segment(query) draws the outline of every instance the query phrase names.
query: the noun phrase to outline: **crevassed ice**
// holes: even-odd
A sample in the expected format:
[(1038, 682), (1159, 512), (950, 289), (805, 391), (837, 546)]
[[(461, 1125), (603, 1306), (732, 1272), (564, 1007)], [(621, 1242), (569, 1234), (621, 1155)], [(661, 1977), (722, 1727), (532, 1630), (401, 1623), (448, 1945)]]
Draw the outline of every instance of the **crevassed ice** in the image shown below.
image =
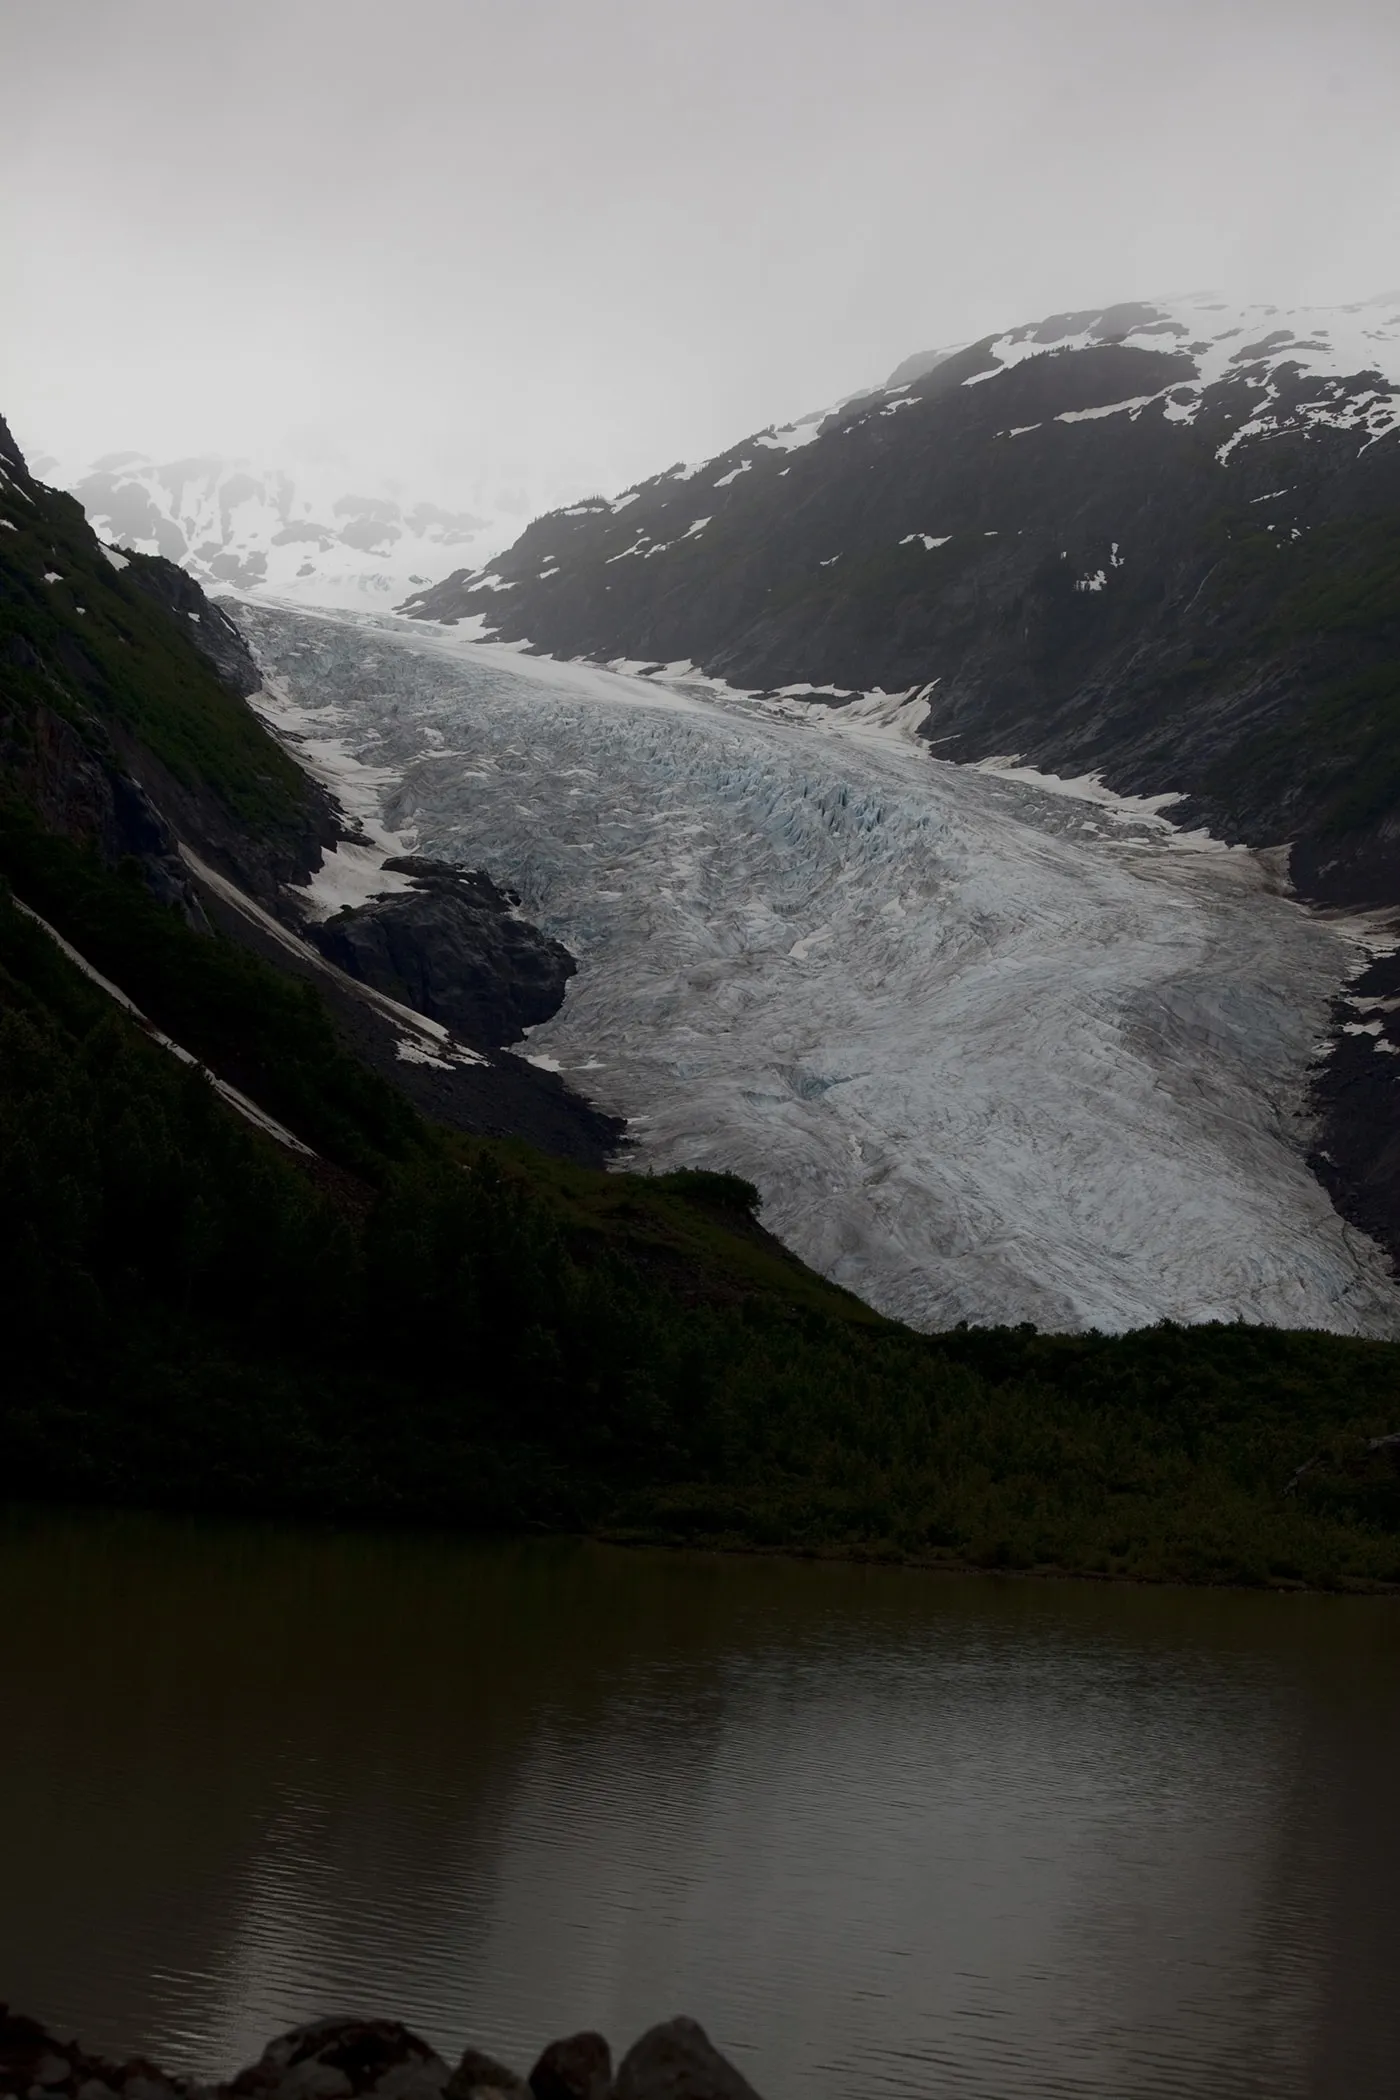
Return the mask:
[(488, 867), (581, 962), (563, 1009), (528, 1046), (631, 1121), (638, 1166), (731, 1168), (759, 1184), (767, 1224), (809, 1262), (887, 1311), (924, 1326), (1029, 1319), (1051, 1329), (1232, 1318), (1379, 1333), (1400, 1332), (1400, 1299), (1376, 1247), (1342, 1223), (1304, 1163), (1304, 1073), (1355, 954), (1341, 934), (1270, 891), (1252, 854), (1175, 839), (1162, 816), (931, 759), (926, 750), (812, 706), (802, 722), (581, 667), (534, 662), (419, 628), (385, 634), (249, 605), (242, 616), (308, 738), (355, 753), (372, 771), (387, 827), (422, 851)]

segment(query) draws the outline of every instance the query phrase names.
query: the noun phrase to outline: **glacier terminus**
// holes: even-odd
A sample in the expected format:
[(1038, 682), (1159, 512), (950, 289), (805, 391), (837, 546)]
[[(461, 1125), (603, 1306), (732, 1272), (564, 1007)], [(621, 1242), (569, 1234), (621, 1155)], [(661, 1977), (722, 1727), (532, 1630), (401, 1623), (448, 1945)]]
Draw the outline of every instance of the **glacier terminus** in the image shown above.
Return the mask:
[(806, 1261), (885, 1312), (923, 1328), (1028, 1321), (1051, 1331), (1235, 1319), (1374, 1335), (1400, 1335), (1400, 1297), (1380, 1248), (1340, 1218), (1309, 1169), (1308, 1069), (1323, 1050), (1333, 1002), (1364, 958), (1364, 928), (1310, 914), (1282, 893), (1261, 855), (1176, 831), (1158, 809), (1011, 770), (944, 763), (901, 730), (898, 706), (833, 710), (540, 659), (416, 623), (318, 615), (245, 600), (237, 614), (266, 672), (266, 715), (385, 843), (489, 870), (580, 962), (560, 1013), (532, 1032), (526, 1051), (628, 1122), (631, 1168), (702, 1166), (738, 1172), (761, 1189), (764, 1222)]

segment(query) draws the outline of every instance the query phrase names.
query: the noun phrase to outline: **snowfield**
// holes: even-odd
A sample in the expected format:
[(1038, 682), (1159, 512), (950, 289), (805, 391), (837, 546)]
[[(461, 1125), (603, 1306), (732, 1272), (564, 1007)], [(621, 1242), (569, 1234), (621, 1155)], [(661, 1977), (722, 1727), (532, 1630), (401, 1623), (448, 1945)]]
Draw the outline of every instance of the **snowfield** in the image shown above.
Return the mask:
[(1155, 808), (1013, 772), (945, 765), (907, 735), (921, 709), (889, 703), (843, 712), (793, 700), (774, 708), (694, 687), (536, 660), (415, 624), (342, 620), (244, 603), (238, 615), (269, 675), (269, 716), (337, 786), (376, 801), (386, 840), (490, 870), (581, 963), (561, 1013), (534, 1032), (527, 1051), (630, 1120), (637, 1167), (727, 1167), (759, 1184), (765, 1222), (809, 1263), (918, 1327), (1027, 1320), (1054, 1330), (1234, 1318), (1373, 1334), (1400, 1334), (1400, 1297), (1378, 1248), (1340, 1220), (1305, 1164), (1304, 1088), (1336, 995), (1361, 959), (1357, 931), (1324, 924), (1274, 892), (1258, 856), (1175, 833)]

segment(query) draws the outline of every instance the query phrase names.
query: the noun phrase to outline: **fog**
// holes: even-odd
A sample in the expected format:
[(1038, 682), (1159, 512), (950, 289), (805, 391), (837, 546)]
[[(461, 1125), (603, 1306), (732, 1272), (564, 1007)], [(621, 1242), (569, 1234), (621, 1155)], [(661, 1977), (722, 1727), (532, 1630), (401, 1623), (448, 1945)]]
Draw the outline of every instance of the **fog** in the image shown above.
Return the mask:
[(420, 494), (449, 500), (489, 477), (525, 511), (702, 454), (880, 378), (907, 353), (1076, 305), (1212, 286), (1250, 298), (1334, 302), (1390, 289), (1400, 269), (1400, 9), (1371, 0), (1001, 0), (396, 0), (247, 0), (237, 11), (194, 0), (49, 0), (3, 9), (0, 405), (24, 445), (71, 468), (115, 448), (338, 462), (351, 480), (389, 473)]

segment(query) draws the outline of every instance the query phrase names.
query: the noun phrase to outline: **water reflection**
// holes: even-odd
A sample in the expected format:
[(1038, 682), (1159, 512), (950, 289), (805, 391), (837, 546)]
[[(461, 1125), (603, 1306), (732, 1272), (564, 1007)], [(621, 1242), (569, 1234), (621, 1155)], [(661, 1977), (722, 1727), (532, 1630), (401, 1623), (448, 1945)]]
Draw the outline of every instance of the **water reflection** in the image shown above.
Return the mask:
[(1390, 1601), (1277, 1598), (939, 1578), (830, 1566), (625, 1553), (562, 1542), (489, 1544), (102, 1517), (19, 1516), (0, 1525), (9, 1694), (0, 1750), (9, 1893), (0, 1911), (0, 1994), (90, 2039), (203, 2069), (231, 2067), (292, 2020), (347, 2005), (399, 2012), (448, 2049), (470, 2037), (523, 2061), (546, 2035), (593, 2023), (621, 2040), (673, 2009), (699, 2015), (771, 2100), (905, 2095), (1266, 2096), (1273, 2100), (1365, 2100), (1392, 2092), (1400, 2026), (1390, 1985), (1389, 1922), (1400, 1857), (1392, 1778), (1400, 1742), (1400, 1613)]

